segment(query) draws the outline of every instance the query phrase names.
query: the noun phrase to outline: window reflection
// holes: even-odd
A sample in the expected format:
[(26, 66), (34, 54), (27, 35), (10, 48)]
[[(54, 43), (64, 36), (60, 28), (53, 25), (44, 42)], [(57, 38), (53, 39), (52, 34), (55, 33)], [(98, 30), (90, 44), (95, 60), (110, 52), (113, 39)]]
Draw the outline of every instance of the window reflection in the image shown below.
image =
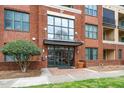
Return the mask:
[(74, 40), (74, 20), (72, 19), (63, 18), (50, 15), (48, 15), (48, 39), (52, 39), (67, 40)]

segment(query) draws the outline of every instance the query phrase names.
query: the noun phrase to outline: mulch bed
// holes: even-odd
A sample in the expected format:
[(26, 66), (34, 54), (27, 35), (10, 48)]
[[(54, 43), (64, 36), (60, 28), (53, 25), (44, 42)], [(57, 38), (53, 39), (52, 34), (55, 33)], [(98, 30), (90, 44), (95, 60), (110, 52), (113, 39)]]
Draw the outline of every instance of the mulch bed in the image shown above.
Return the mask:
[(39, 70), (29, 70), (25, 73), (24, 73), (19, 70), (15, 70), (17, 71), (0, 71), (0, 79), (7, 79), (18, 78), (29, 77), (33, 77), (41, 75), (41, 71)]
[(108, 66), (99, 66), (89, 67), (87, 68), (93, 70), (98, 71), (113, 71), (120, 70), (124, 70), (124, 66), (120, 65), (110, 65)]

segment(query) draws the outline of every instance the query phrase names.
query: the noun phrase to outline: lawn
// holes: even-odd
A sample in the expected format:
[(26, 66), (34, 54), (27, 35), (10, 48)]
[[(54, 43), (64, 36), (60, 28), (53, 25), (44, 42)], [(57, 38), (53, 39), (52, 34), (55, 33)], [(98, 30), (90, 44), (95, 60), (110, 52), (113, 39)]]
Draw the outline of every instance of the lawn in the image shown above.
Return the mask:
[(93, 79), (79, 81), (71, 82), (62, 83), (58, 84), (48, 84), (44, 85), (30, 86), (32, 88), (124, 88), (124, 76), (120, 76), (122, 77), (107, 78)]

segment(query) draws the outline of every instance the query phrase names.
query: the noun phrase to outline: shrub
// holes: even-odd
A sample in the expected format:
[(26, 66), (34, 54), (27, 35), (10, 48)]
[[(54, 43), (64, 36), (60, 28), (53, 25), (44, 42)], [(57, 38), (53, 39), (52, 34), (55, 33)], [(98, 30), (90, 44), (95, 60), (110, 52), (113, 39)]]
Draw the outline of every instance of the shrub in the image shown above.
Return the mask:
[(40, 55), (41, 51), (40, 53), (40, 50), (33, 42), (24, 40), (17, 40), (10, 42), (5, 45), (2, 49), (2, 53), (5, 55), (11, 55), (15, 57), (16, 61), (16, 62), (19, 66), (22, 72), (26, 72), (29, 64), (30, 64), (30, 63), (29, 59), (33, 56)]

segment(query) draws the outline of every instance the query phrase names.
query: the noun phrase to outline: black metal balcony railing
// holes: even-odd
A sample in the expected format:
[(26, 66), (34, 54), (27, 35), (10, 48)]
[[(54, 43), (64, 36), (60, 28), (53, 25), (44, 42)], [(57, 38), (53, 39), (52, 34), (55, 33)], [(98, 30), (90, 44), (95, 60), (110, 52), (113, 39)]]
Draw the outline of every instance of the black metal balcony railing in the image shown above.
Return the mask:
[(109, 26), (115, 28), (116, 27), (115, 23), (115, 19), (110, 18), (106, 17), (103, 17), (103, 23), (105, 26)]

